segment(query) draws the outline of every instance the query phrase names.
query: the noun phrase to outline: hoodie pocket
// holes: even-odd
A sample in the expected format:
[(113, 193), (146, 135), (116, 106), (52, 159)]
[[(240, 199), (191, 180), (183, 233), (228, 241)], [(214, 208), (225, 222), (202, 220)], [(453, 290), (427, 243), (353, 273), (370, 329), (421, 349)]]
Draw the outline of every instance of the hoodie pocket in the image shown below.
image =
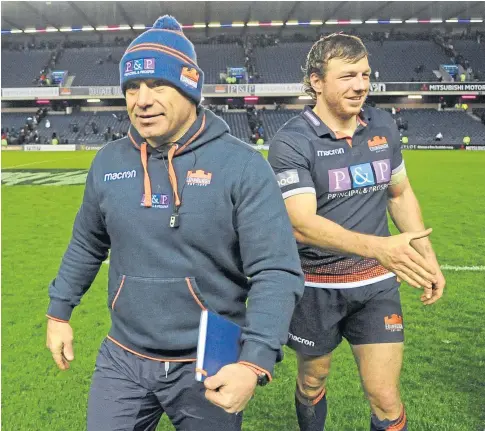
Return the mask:
[(111, 303), (112, 322), (136, 345), (142, 346), (146, 349), (163, 350), (176, 350), (193, 349), (197, 346), (198, 330), (201, 310), (206, 309), (206, 304), (198, 288), (195, 278), (190, 277), (165, 279), (159, 278), (147, 278), (122, 275), (119, 280), (119, 287)]

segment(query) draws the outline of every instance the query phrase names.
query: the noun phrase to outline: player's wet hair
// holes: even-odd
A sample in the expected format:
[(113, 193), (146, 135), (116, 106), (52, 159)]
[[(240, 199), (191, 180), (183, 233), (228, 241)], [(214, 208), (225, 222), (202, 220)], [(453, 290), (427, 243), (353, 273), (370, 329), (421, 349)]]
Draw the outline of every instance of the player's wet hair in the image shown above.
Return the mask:
[(304, 74), (303, 83), (305, 93), (316, 100), (317, 95), (310, 82), (310, 77), (314, 72), (322, 81), (325, 77), (327, 64), (332, 59), (342, 59), (351, 63), (355, 63), (363, 58), (368, 56), (368, 52), (361, 39), (358, 37), (341, 33), (335, 33), (330, 35), (323, 37), (314, 43), (307, 56), (305, 66), (301, 68)]

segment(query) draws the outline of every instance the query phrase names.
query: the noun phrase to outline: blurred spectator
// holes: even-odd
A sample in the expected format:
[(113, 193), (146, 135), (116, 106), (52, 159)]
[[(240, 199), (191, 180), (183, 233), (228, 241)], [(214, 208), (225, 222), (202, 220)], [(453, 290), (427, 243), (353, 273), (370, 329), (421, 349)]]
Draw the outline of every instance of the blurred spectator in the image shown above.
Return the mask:
[(55, 132), (52, 135), (51, 144), (54, 145), (58, 145), (59, 143), (59, 141)]
[(435, 140), (436, 141), (441, 141), (443, 138), (443, 136), (441, 132), (440, 132), (436, 135)]
[(463, 139), (463, 144), (466, 146), (470, 144), (471, 140), (472, 139), (468, 136), (465, 136)]
[(380, 75), (378, 70), (377, 69), (374, 73), (375, 79), (377, 82), (379, 79), (379, 77)]
[(407, 136), (402, 136), (401, 140), (402, 144), (408, 144), (409, 140)]
[(51, 127), (51, 123), (50, 123), (49, 119), (46, 119), (45, 124), (45, 128), (47, 128), (47, 129)]

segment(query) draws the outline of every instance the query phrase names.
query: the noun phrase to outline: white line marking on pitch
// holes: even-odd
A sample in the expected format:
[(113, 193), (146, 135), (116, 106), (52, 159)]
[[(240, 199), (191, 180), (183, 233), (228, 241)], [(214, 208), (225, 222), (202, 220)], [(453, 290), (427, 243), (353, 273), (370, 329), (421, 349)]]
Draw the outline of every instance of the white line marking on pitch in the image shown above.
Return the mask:
[[(477, 271), (481, 272), (485, 271), (485, 266), (457, 266), (445, 265), (441, 265), (441, 269), (443, 270), (458, 271)], [(106, 260), (102, 263), (106, 264), (109, 264), (109, 260)]]
[(43, 161), (39, 161), (23, 164), (12, 166), (7, 166), (1, 169), (12, 169), (27, 166), (42, 164), (51, 162), (56, 161), (64, 160), (68, 160), (76, 158), (77, 157), (68, 157), (66, 158), (56, 159), (52, 159)]
[(479, 272), (485, 271), (485, 266), (457, 266), (445, 265), (441, 265), (441, 269), (443, 270), (460, 271), (481, 271)]

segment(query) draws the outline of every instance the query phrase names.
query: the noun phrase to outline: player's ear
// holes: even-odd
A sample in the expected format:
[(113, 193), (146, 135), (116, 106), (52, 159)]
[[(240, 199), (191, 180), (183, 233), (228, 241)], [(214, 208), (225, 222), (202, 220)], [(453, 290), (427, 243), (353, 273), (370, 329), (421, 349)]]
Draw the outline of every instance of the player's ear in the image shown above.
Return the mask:
[(316, 73), (312, 73), (310, 76), (310, 83), (313, 89), (317, 94), (322, 93), (323, 89), (323, 79), (319, 77), (320, 76)]

